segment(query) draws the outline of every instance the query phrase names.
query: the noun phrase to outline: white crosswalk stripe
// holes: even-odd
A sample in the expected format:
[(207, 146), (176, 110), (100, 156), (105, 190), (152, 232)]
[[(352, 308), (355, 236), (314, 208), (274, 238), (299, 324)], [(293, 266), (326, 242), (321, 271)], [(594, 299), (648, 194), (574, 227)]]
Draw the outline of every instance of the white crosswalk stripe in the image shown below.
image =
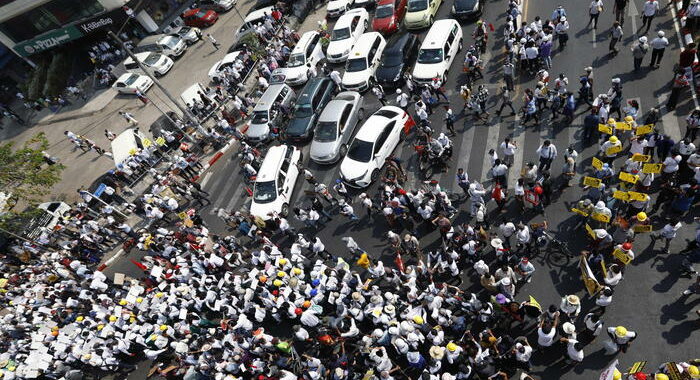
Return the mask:
[[(462, 132), (461, 140), (460, 144), (456, 145), (459, 149), (459, 152), (454, 152), (453, 155), (458, 157), (457, 164), (456, 168), (464, 168), (468, 175), (470, 174), (468, 171), (468, 165), (472, 152), (474, 148), (472, 144), (473, 142), (476, 128), (474, 125), (470, 125), (466, 131)], [(457, 192), (458, 188), (456, 176), (451, 183), (453, 184), (452, 189), (453, 192)], [(479, 156), (478, 152), (475, 156)]]
[(510, 168), (508, 179), (508, 188), (513, 188), (517, 182), (517, 180), (523, 167), (525, 144), (525, 132), (524, 128), (520, 122), (519, 114), (516, 114), (513, 133), (511, 137), (511, 141), (514, 142), (518, 149), (515, 152), (512, 168)]
[[(486, 153), (491, 149), (495, 149), (500, 159), (502, 156), (499, 151), (498, 146), (498, 140), (501, 127), (500, 120), (499, 122), (489, 125), (488, 124), (484, 127), (478, 127), (481, 128), (487, 128), (487, 137), (486, 141), (484, 145)], [(484, 183), (488, 177), (488, 173), (491, 168), (491, 160), (487, 158), (484, 158), (481, 173), (481, 182)], [(474, 148), (472, 145), (472, 149)]]

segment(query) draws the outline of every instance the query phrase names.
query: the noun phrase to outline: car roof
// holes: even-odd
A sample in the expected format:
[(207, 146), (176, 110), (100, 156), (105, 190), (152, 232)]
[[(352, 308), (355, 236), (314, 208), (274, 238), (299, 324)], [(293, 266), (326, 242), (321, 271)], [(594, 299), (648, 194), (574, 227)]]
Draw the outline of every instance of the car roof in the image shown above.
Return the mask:
[(303, 100), (307, 100), (311, 98), (312, 95), (316, 93), (321, 84), (325, 81), (332, 80), (327, 77), (316, 77), (310, 79), (304, 87), (298, 97), (297, 103), (303, 103)]
[(309, 31), (305, 33), (304, 33), (297, 42), (292, 52), (293, 53), (303, 52), (305, 50), (306, 46), (318, 33), (317, 31)]
[[(393, 118), (382, 115), (382, 113), (386, 114), (388, 110), (399, 115), (405, 112), (401, 109), (394, 106), (386, 106), (383, 107), (368, 118), (360, 129), (355, 137), (365, 141), (375, 141), (376, 139), (383, 130), (383, 128), (378, 128), (377, 124), (384, 126), (388, 124)], [(379, 112), (384, 111), (386, 112)]]
[(258, 111), (262, 110), (265, 111), (269, 110), (272, 104), (273, 104), (279, 93), (283, 88), (290, 87), (283, 83), (279, 83), (270, 85), (262, 95), (254, 107), (253, 111)]
[(359, 14), (360, 15), (368, 12), (362, 8), (357, 8), (346, 12), (335, 22), (334, 29), (349, 27), (353, 18)]
[[(192, 8), (194, 9), (185, 10), (187, 11), (183, 12), (183, 15), (187, 15), (186, 16), (194, 14), (200, 11), (202, 9), (200, 8)], [(208, 11), (203, 11), (206, 12)]]
[(441, 20), (437, 20), (435, 21), (425, 37), (423, 45), (427, 47), (435, 45), (442, 45), (443, 41), (449, 33), (453, 25), (456, 24), (458, 25), (457, 21), (453, 19), (443, 19)]
[(376, 32), (368, 32), (362, 34), (358, 39), (352, 49), (351, 57), (356, 56), (366, 56), (368, 53), (377, 36), (383, 38), (380, 33)]
[(381, 0), (377, 2), (377, 6), (388, 5), (394, 5), (395, 1), (396, 0)]
[(387, 45), (385, 49), (385, 53), (390, 52), (402, 52), (405, 46), (415, 40), (418, 37), (414, 34), (405, 32), (400, 34), (399, 33), (395, 34), (387, 41)]
[(125, 81), (128, 78), (132, 75), (136, 75), (139, 77), (143, 76), (142, 75), (137, 73), (127, 72), (123, 74), (116, 80), (119, 82)]
[(270, 7), (266, 7), (255, 10), (252, 11), (247, 14), (244, 20), (246, 24), (247, 23), (256, 20), (261, 19), (266, 14), (271, 15), (272, 11), (274, 7), (272, 6), (268, 6)]
[(263, 182), (275, 180), (277, 175), (278, 170), (282, 163), (287, 149), (293, 149), (293, 147), (286, 145), (281, 145), (275, 146), (269, 148), (264, 158), (261, 166), (256, 178), (256, 182)]
[(352, 102), (346, 99), (341, 99), (333, 98), (325, 107), (319, 118), (319, 121), (330, 121), (334, 122), (340, 119), (341, 114), (347, 104), (351, 104)]
[(226, 63), (235, 61), (239, 54), (240, 56), (241, 52), (240, 50), (235, 50), (237, 51), (234, 51), (225, 55), (221, 61), (221, 63)]

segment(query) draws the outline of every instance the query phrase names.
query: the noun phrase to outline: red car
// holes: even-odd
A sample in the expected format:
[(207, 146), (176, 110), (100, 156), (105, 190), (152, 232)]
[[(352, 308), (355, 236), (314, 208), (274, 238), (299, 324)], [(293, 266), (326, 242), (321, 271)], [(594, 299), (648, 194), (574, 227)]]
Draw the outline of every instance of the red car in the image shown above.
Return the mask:
[(408, 0), (379, 0), (376, 7), (375, 14), (372, 25), (373, 30), (385, 34), (390, 34), (395, 32), (398, 30), (399, 26), (405, 15)]
[(198, 8), (185, 11), (182, 15), (185, 25), (192, 27), (208, 27), (216, 23), (218, 19), (218, 15), (215, 11), (211, 10), (205, 10)]

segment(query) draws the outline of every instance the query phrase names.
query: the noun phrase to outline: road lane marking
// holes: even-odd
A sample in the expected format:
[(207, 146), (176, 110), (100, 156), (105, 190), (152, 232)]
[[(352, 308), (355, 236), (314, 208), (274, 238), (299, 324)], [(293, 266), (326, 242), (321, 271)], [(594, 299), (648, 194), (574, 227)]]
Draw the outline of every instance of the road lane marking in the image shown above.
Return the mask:
[(513, 130), (510, 134), (511, 140), (517, 147), (514, 157), (513, 164), (509, 170), (508, 181), (508, 188), (513, 188), (517, 182), (517, 179), (520, 178), (520, 174), (523, 167), (524, 155), (525, 130), (520, 121), (519, 113), (515, 115), (515, 120), (513, 123)]
[(213, 172), (210, 171), (206, 173), (205, 176), (200, 185), (203, 187), (205, 187), (211, 177)]
[[(476, 126), (473, 124), (468, 127), (468, 129), (462, 132), (461, 140), (459, 145), (460, 153), (457, 163), (458, 163), (457, 168), (462, 168), (466, 171), (471, 181), (472, 179), (468, 172), (468, 166), (470, 158), (472, 151), (476, 148), (472, 145), (474, 138)], [(452, 182), (454, 185), (451, 191), (456, 192), (459, 188), (457, 182), (456, 175)]]

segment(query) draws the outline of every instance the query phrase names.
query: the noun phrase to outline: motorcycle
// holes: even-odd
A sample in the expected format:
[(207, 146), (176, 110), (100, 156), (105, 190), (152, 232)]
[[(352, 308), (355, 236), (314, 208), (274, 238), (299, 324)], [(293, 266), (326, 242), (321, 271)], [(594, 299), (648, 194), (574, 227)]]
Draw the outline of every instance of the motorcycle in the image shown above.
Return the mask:
[(452, 157), (452, 147), (450, 146), (444, 149), (439, 153), (430, 147), (430, 143), (426, 140), (421, 140), (414, 147), (417, 153), (419, 170), (425, 179), (431, 178), (436, 167), (443, 171), (447, 170), (447, 161)]

